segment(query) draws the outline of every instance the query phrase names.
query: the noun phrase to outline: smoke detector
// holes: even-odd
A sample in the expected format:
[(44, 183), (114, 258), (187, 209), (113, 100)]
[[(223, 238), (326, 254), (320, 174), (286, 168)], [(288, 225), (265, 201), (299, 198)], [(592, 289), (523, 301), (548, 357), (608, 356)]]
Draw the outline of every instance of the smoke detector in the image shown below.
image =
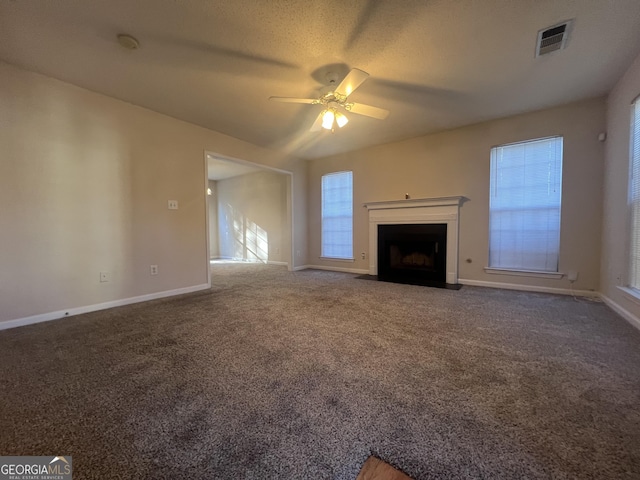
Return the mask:
[(536, 50), (536, 57), (543, 55), (548, 54), (566, 47), (573, 20), (568, 20), (539, 31), (537, 35)]
[(137, 39), (130, 35), (126, 34), (118, 34), (117, 37), (118, 43), (123, 47), (129, 50), (134, 50), (138, 49), (140, 45)]

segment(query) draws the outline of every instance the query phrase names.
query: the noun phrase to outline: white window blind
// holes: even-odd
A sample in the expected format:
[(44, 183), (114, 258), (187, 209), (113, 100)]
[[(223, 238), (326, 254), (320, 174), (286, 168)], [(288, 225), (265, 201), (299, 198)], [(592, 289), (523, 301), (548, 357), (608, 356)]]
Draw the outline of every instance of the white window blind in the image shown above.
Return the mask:
[(630, 186), (631, 226), (630, 267), (629, 283), (632, 288), (640, 289), (640, 99), (636, 99), (632, 106), (631, 125), (631, 142), (630, 151), (631, 161)]
[(353, 259), (353, 179), (351, 171), (330, 173), (322, 177), (322, 240), (321, 255), (325, 257), (343, 259)]
[(552, 137), (496, 147), (491, 149), (490, 212), (490, 238), (489, 267), (530, 271), (557, 272), (559, 254), (563, 137)]

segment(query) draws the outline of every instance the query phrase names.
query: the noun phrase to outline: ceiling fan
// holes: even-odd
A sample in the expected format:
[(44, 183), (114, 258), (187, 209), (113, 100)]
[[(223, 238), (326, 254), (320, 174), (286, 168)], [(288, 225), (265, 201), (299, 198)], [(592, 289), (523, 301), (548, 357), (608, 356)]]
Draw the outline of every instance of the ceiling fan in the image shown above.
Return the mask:
[[(313, 131), (318, 131), (322, 128), (329, 130), (334, 131), (336, 123), (340, 129), (348, 123), (348, 118), (341, 110), (378, 119), (385, 119), (390, 112), (384, 109), (368, 105), (351, 102), (348, 101), (348, 97), (369, 77), (369, 74), (357, 68), (353, 68), (335, 89), (315, 99), (271, 96), (269, 100), (288, 103), (298, 103), (320, 105), (324, 107), (322, 111), (316, 119), (310, 130)], [(336, 79), (330, 74), (328, 74), (330, 84), (335, 83)]]

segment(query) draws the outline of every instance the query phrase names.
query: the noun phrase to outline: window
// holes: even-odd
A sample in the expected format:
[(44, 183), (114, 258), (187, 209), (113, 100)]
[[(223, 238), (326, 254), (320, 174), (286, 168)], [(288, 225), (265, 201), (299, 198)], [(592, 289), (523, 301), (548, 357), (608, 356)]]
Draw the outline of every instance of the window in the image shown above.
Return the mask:
[(353, 177), (351, 171), (327, 174), (322, 177), (322, 238), (321, 257), (344, 259), (353, 259)]
[(490, 238), (489, 267), (501, 269), (548, 272), (558, 272), (558, 264), (559, 252), (563, 137), (551, 137), (495, 147), (491, 151), (490, 209)]
[(629, 285), (633, 288), (640, 289), (640, 99), (636, 99), (632, 106), (630, 142), (630, 154), (631, 160), (630, 171), (630, 185), (629, 192), (631, 212), (631, 227), (630, 266)]

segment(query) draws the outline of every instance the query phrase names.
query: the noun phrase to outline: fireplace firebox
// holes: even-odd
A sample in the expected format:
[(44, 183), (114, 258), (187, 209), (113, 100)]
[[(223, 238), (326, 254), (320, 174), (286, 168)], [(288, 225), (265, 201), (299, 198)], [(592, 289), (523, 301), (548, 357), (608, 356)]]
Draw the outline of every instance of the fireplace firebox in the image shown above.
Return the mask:
[(384, 224), (378, 225), (378, 280), (406, 283), (427, 284), (433, 282), (446, 282), (447, 234), (447, 223), (443, 224), (396, 224), (390, 225)]

